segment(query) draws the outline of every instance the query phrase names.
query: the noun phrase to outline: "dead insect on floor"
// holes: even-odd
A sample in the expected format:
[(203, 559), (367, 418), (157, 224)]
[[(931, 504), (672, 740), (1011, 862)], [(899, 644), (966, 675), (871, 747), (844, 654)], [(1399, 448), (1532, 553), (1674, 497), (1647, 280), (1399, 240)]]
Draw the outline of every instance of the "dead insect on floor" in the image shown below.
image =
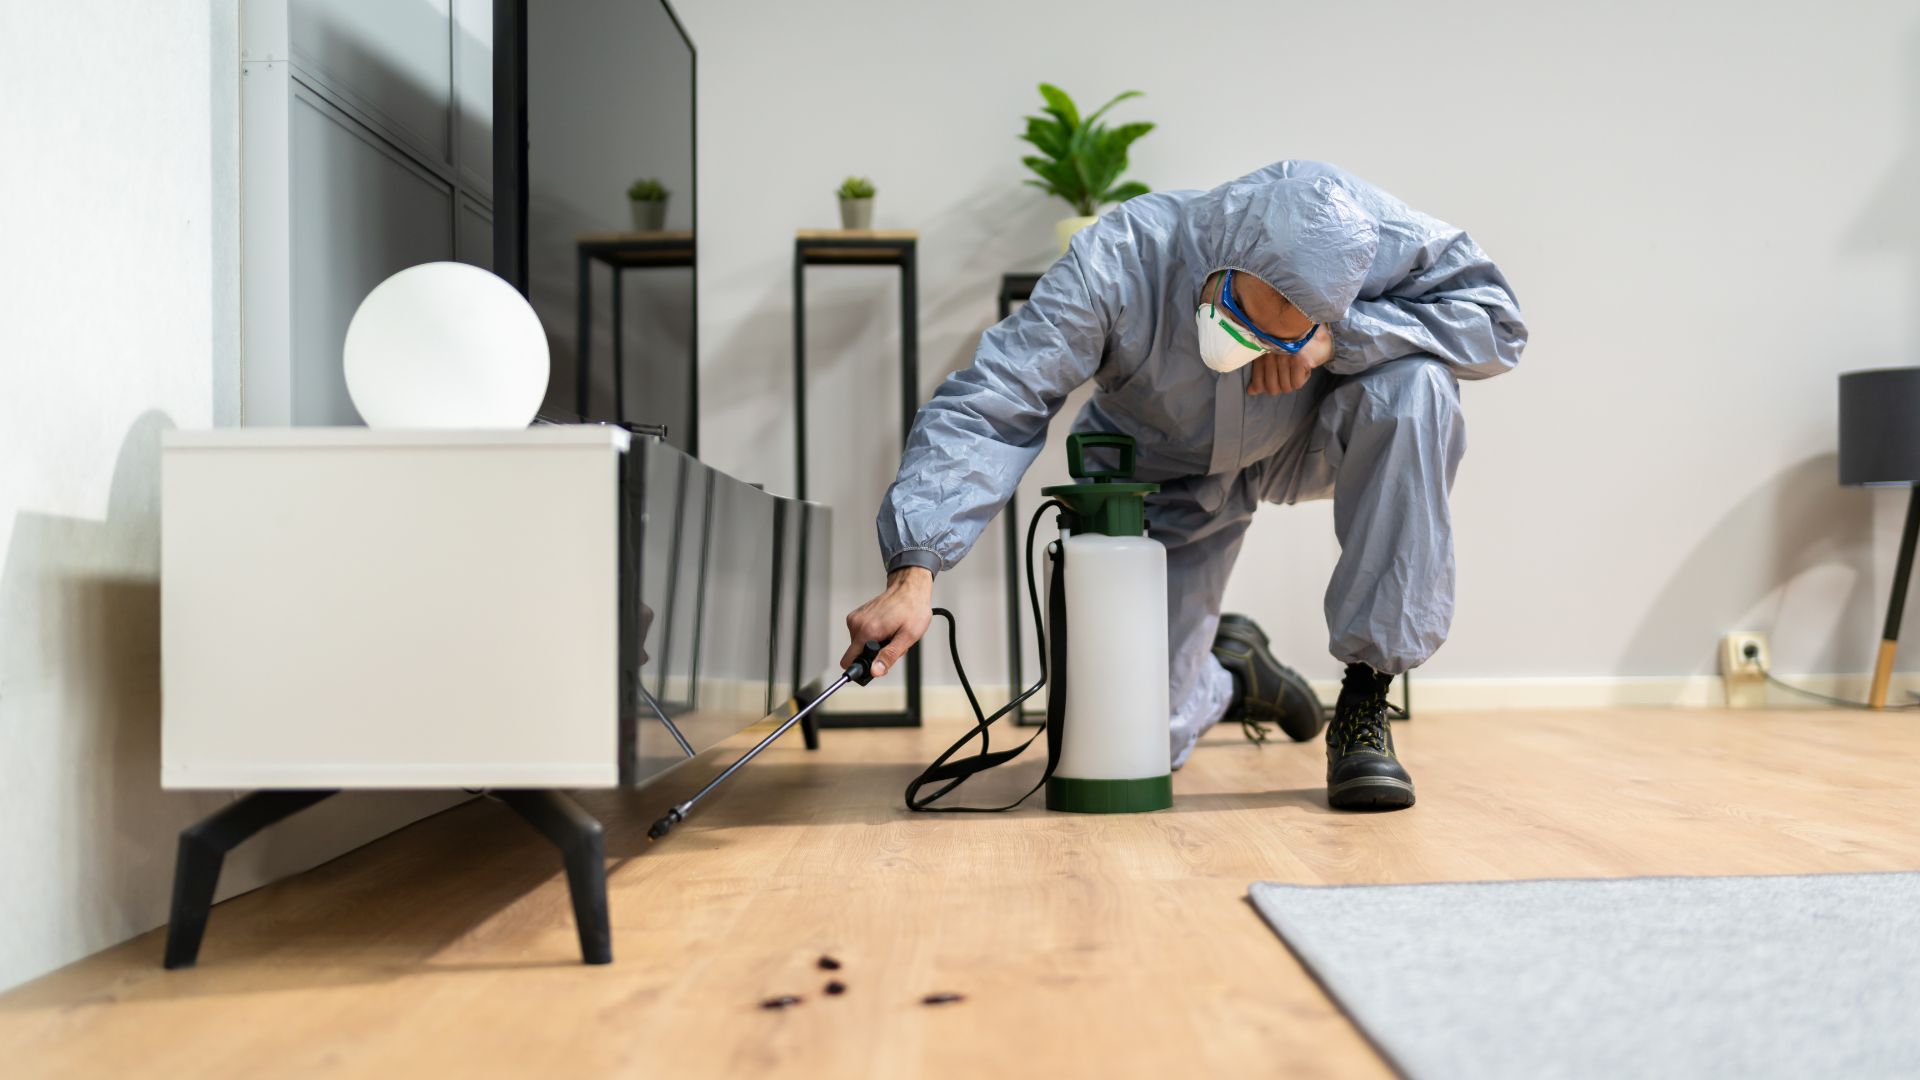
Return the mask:
[(842, 966), (841, 962), (835, 958), (829, 955), (822, 955), (817, 962), (817, 965), (820, 969), (829, 971), (840, 970)]
[(793, 995), (784, 995), (764, 1000), (759, 1004), (762, 1009), (782, 1009), (798, 1005), (804, 1000), (800, 997)]
[(845, 984), (837, 980), (832, 980), (827, 983), (824, 988), (824, 992), (829, 995), (839, 995), (844, 993), (847, 988)]
[(964, 995), (957, 993), (936, 993), (927, 995), (920, 1000), (923, 1005), (937, 1005), (965, 1001)]

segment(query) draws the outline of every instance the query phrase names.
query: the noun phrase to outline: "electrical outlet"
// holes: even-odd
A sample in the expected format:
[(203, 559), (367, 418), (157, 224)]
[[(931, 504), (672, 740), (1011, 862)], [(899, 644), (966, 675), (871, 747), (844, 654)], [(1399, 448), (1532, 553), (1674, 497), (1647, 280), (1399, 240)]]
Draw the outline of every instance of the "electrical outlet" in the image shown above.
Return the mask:
[(1761, 677), (1771, 667), (1767, 635), (1756, 631), (1732, 631), (1723, 638), (1721, 657), (1722, 674), (1727, 676), (1746, 675)]
[(1727, 695), (1727, 703), (1730, 707), (1743, 708), (1759, 707), (1765, 704), (1765, 676), (1771, 665), (1767, 636), (1758, 631), (1734, 631), (1726, 634), (1722, 641), (1720, 664)]

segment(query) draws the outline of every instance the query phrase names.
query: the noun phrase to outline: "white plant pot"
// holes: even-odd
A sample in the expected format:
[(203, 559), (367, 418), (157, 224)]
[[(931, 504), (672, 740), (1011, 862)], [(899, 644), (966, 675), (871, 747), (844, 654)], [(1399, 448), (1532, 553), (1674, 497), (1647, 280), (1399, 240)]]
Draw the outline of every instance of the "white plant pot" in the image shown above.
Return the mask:
[(1072, 238), (1077, 232), (1095, 223), (1099, 218), (1095, 216), (1078, 216), (1061, 219), (1056, 226), (1059, 253), (1063, 255), (1067, 252)]
[(659, 231), (664, 228), (667, 205), (666, 200), (643, 201), (639, 200), (630, 200), (634, 230), (644, 232)]
[(843, 230), (871, 230), (873, 197), (853, 199), (840, 198), (840, 211)]

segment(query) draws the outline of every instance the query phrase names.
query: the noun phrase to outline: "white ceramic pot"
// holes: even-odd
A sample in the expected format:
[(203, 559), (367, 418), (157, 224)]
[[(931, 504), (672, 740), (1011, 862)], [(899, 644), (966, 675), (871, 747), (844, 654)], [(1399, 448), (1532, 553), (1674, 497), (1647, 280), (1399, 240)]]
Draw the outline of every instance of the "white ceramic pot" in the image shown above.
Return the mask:
[(853, 199), (847, 198), (840, 198), (840, 210), (843, 230), (871, 230), (873, 197)]
[(1073, 235), (1097, 221), (1099, 217), (1095, 216), (1078, 216), (1061, 219), (1056, 226), (1056, 232), (1060, 254), (1066, 254)]
[(663, 230), (665, 222), (667, 203), (665, 199), (648, 201), (631, 200), (633, 226), (636, 231), (646, 232)]

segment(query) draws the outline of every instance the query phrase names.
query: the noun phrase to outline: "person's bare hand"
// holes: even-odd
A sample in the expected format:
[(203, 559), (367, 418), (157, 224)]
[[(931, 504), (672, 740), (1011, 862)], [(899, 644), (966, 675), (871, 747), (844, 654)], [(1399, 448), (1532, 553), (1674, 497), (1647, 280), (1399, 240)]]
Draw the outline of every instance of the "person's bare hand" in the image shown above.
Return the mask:
[(857, 608), (845, 618), (852, 642), (839, 663), (843, 670), (854, 662), (868, 640), (886, 643), (872, 667), (874, 677), (884, 676), (905, 652), (926, 633), (932, 618), (931, 601), (932, 573), (922, 567), (904, 567), (889, 574), (887, 587), (881, 594)]
[(1264, 353), (1253, 361), (1247, 392), (1254, 396), (1291, 393), (1305, 386), (1313, 370), (1329, 361), (1333, 353), (1332, 331), (1323, 325), (1299, 352), (1290, 354), (1270, 352)]

